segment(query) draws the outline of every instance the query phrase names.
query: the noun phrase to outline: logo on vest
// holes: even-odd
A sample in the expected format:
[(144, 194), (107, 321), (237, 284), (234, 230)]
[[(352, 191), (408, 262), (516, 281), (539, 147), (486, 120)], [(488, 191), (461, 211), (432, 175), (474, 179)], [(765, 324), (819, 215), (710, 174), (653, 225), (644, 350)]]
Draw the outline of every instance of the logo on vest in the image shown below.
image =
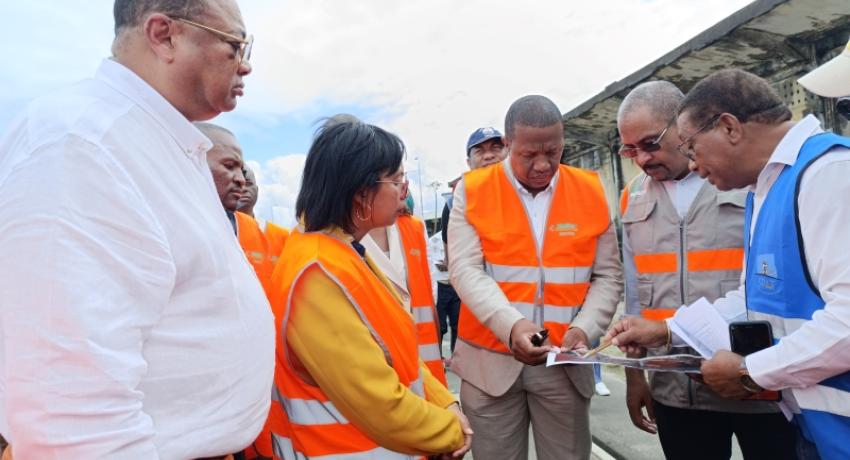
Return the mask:
[(778, 272), (774, 254), (761, 254), (757, 256), (756, 263), (756, 275), (762, 275), (757, 277), (758, 286), (763, 290), (769, 292), (775, 292), (780, 288)]
[(561, 236), (575, 236), (578, 230), (578, 225), (573, 223), (560, 223), (558, 224), (554, 224), (549, 226), (549, 231), (553, 232), (557, 232)]
[(420, 250), (416, 248), (412, 248), (409, 252), (411, 256), (416, 257), (421, 257), (421, 252)]

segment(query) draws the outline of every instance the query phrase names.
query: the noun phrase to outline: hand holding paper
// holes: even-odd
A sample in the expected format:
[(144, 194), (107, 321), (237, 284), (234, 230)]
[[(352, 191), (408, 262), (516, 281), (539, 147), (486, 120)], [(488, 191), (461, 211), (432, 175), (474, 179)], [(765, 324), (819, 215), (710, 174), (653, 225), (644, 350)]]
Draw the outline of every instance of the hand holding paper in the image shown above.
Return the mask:
[(712, 305), (705, 298), (701, 298), (692, 304), (678, 309), (674, 317), (666, 321), (653, 321), (638, 317), (628, 317), (615, 324), (606, 334), (605, 339), (611, 341), (626, 353), (638, 353), (643, 348), (651, 348), (663, 346), (666, 342), (668, 324), (672, 333), (705, 357), (710, 358), (719, 350), (729, 350), (730, 346), (728, 328), (728, 324)]
[(603, 342), (611, 342), (621, 350), (626, 353), (639, 354), (644, 348), (652, 348), (662, 346), (666, 343), (667, 333), (665, 323), (658, 321), (653, 321), (638, 317), (631, 316), (623, 319), (612, 326), (604, 337)]

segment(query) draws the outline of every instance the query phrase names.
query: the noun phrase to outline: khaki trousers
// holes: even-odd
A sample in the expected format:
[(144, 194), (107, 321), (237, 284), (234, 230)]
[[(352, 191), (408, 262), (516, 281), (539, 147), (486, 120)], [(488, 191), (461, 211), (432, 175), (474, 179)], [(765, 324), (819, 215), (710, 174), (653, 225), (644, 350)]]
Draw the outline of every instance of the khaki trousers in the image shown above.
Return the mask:
[(517, 379), (504, 395), (496, 397), (490, 396), (466, 381), (462, 381), (460, 394), (461, 404), (474, 432), (472, 447), (473, 457), (477, 459), (496, 460), (526, 460), (528, 456), (528, 441), (529, 423), (531, 424), (538, 460), (589, 459), (591, 448), (589, 421), (590, 400), (578, 392), (561, 366), (548, 368), (542, 366), (525, 366)]

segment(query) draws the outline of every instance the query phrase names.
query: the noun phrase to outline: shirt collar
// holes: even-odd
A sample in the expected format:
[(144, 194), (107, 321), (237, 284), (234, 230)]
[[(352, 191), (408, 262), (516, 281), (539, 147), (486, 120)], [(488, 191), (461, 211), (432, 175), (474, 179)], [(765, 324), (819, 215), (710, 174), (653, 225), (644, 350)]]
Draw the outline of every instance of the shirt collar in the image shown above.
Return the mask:
[(212, 146), (212, 142), (203, 134), (157, 91), (130, 69), (112, 59), (104, 59), (96, 73), (95, 78), (102, 81), (131, 100), (157, 121), (161, 126), (178, 144), (183, 152), (190, 156), (206, 153)]
[[(503, 162), (504, 169), (510, 181), (518, 192), (522, 194), (531, 195), (531, 193), (515, 176), (512, 171), (510, 163), (510, 154)], [(539, 193), (548, 193), (552, 191), (557, 182), (559, 175), (559, 169), (552, 178), (548, 186)]]
[(796, 161), (800, 150), (808, 138), (823, 131), (821, 127), (820, 122), (815, 116), (810, 114), (805, 117), (794, 125), (783, 137), (777, 145), (759, 175), (755, 184), (749, 185), (749, 190), (756, 193), (760, 186), (770, 174), (769, 171), (789, 165), (793, 165)]
[(813, 135), (822, 132), (820, 122), (815, 116), (810, 114), (805, 117), (794, 125), (785, 135), (776, 147), (768, 160), (766, 166), (772, 164), (793, 165), (797, 158), (800, 150), (807, 139)]

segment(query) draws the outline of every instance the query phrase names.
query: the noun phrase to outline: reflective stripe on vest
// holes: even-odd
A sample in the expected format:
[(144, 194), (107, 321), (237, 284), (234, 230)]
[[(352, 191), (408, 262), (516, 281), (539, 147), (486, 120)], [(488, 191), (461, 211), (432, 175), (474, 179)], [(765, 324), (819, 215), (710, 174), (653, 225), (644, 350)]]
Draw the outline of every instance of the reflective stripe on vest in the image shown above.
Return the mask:
[[(687, 252), (687, 268), (688, 272), (699, 271), (717, 271), (742, 270), (744, 251), (742, 247), (738, 248), (711, 249), (691, 251)], [(678, 255), (674, 253), (658, 253), (656, 254), (642, 254), (634, 256), (637, 272), (642, 274), (663, 273), (678, 273)]]
[(669, 318), (673, 317), (675, 314), (677, 309), (646, 308), (641, 310), (641, 316), (646, 319), (656, 321), (662, 321)]
[(668, 312), (705, 296), (710, 302), (723, 295), (730, 284), (737, 284), (743, 265), (743, 222), (745, 191), (720, 192), (709, 183), (703, 183), (688, 211), (687, 215), (680, 217), (662, 184), (641, 173), (633, 179), (622, 196), (621, 208), (626, 212), (622, 215), (623, 231), (630, 243), (638, 281), (637, 285), (630, 284), (626, 289), (638, 291), (641, 306), (645, 309), (659, 309), (663, 311), (641, 314), (652, 319), (663, 319), (670, 316)]
[(390, 289), (346, 242), (323, 233), (303, 233), (296, 231), (291, 234), (281, 256), (288, 262), (275, 272), (271, 295), (277, 323), (281, 325), (277, 339), (279, 372), (275, 379), (277, 391), (273, 396), (285, 410), (288, 420), (285, 428), (274, 434), (276, 452), (284, 458), (373, 458), (378, 455), (382, 458), (408, 459), (413, 457), (391, 452), (381, 447), (341, 414), (323, 391), (292, 365), (294, 358), (286, 342), (286, 335), (293, 308), (297, 308), (298, 303), (293, 302), (294, 288), (305, 271), (312, 266), (318, 268), (341, 289), (376, 342), (383, 350), (387, 363), (395, 370), (400, 382), (421, 398), (425, 395), (419, 360), (416, 328), (411, 317), (400, 304)]
[[(560, 165), (541, 245), (537, 244), (528, 214), (504, 166), (500, 164), (470, 172), (464, 175), (464, 188), (466, 195), (466, 219), (475, 229), (481, 242), (485, 270), (498, 285), (511, 305), (529, 320), (549, 329), (551, 344), (560, 345), (562, 338), (584, 301), (589, 285), (598, 237), (610, 226), (607, 203), (597, 173)], [(511, 352), (463, 303), (460, 312), (458, 338), (474, 346), (502, 353)]]
[[(753, 193), (748, 196), (746, 212), (747, 228), (752, 228), (752, 241), (749, 232), (745, 232), (746, 264), (745, 295), (749, 318), (766, 320), (771, 323), (775, 339), (781, 342), (783, 337), (796, 331), (826, 305), (809, 272), (802, 247), (803, 242), (797, 207), (788, 204), (798, 202), (801, 179), (809, 166), (837, 145), (850, 149), (850, 139), (830, 133), (823, 133), (808, 138), (803, 145), (794, 164), (785, 167), (775, 181), (760, 208), (757, 221), (753, 222)], [(821, 458), (850, 458), (850, 385), (850, 371), (845, 371), (802, 389), (792, 389), (792, 403), (796, 402), (797, 422), (804, 436), (815, 443)], [(847, 156), (847, 150), (843, 149), (835, 153)]]
[[(391, 451), (380, 447), (367, 451), (355, 453), (337, 454), (322, 455), (309, 457), (309, 459), (332, 460), (410, 460), (416, 457)], [(275, 454), (280, 458), (286, 460), (308, 460), (308, 457), (294, 451), (290, 438), (274, 435), (273, 440), (275, 448)]]
[(406, 215), (398, 218), (396, 223), (402, 245), (407, 273), (407, 282), (410, 295), (411, 310), (416, 324), (420, 358), (423, 360), (433, 375), (445, 386), (447, 382), (439, 344), (440, 340), (439, 328), (432, 288), (432, 284), (428, 260), (424, 224), (412, 216)]

